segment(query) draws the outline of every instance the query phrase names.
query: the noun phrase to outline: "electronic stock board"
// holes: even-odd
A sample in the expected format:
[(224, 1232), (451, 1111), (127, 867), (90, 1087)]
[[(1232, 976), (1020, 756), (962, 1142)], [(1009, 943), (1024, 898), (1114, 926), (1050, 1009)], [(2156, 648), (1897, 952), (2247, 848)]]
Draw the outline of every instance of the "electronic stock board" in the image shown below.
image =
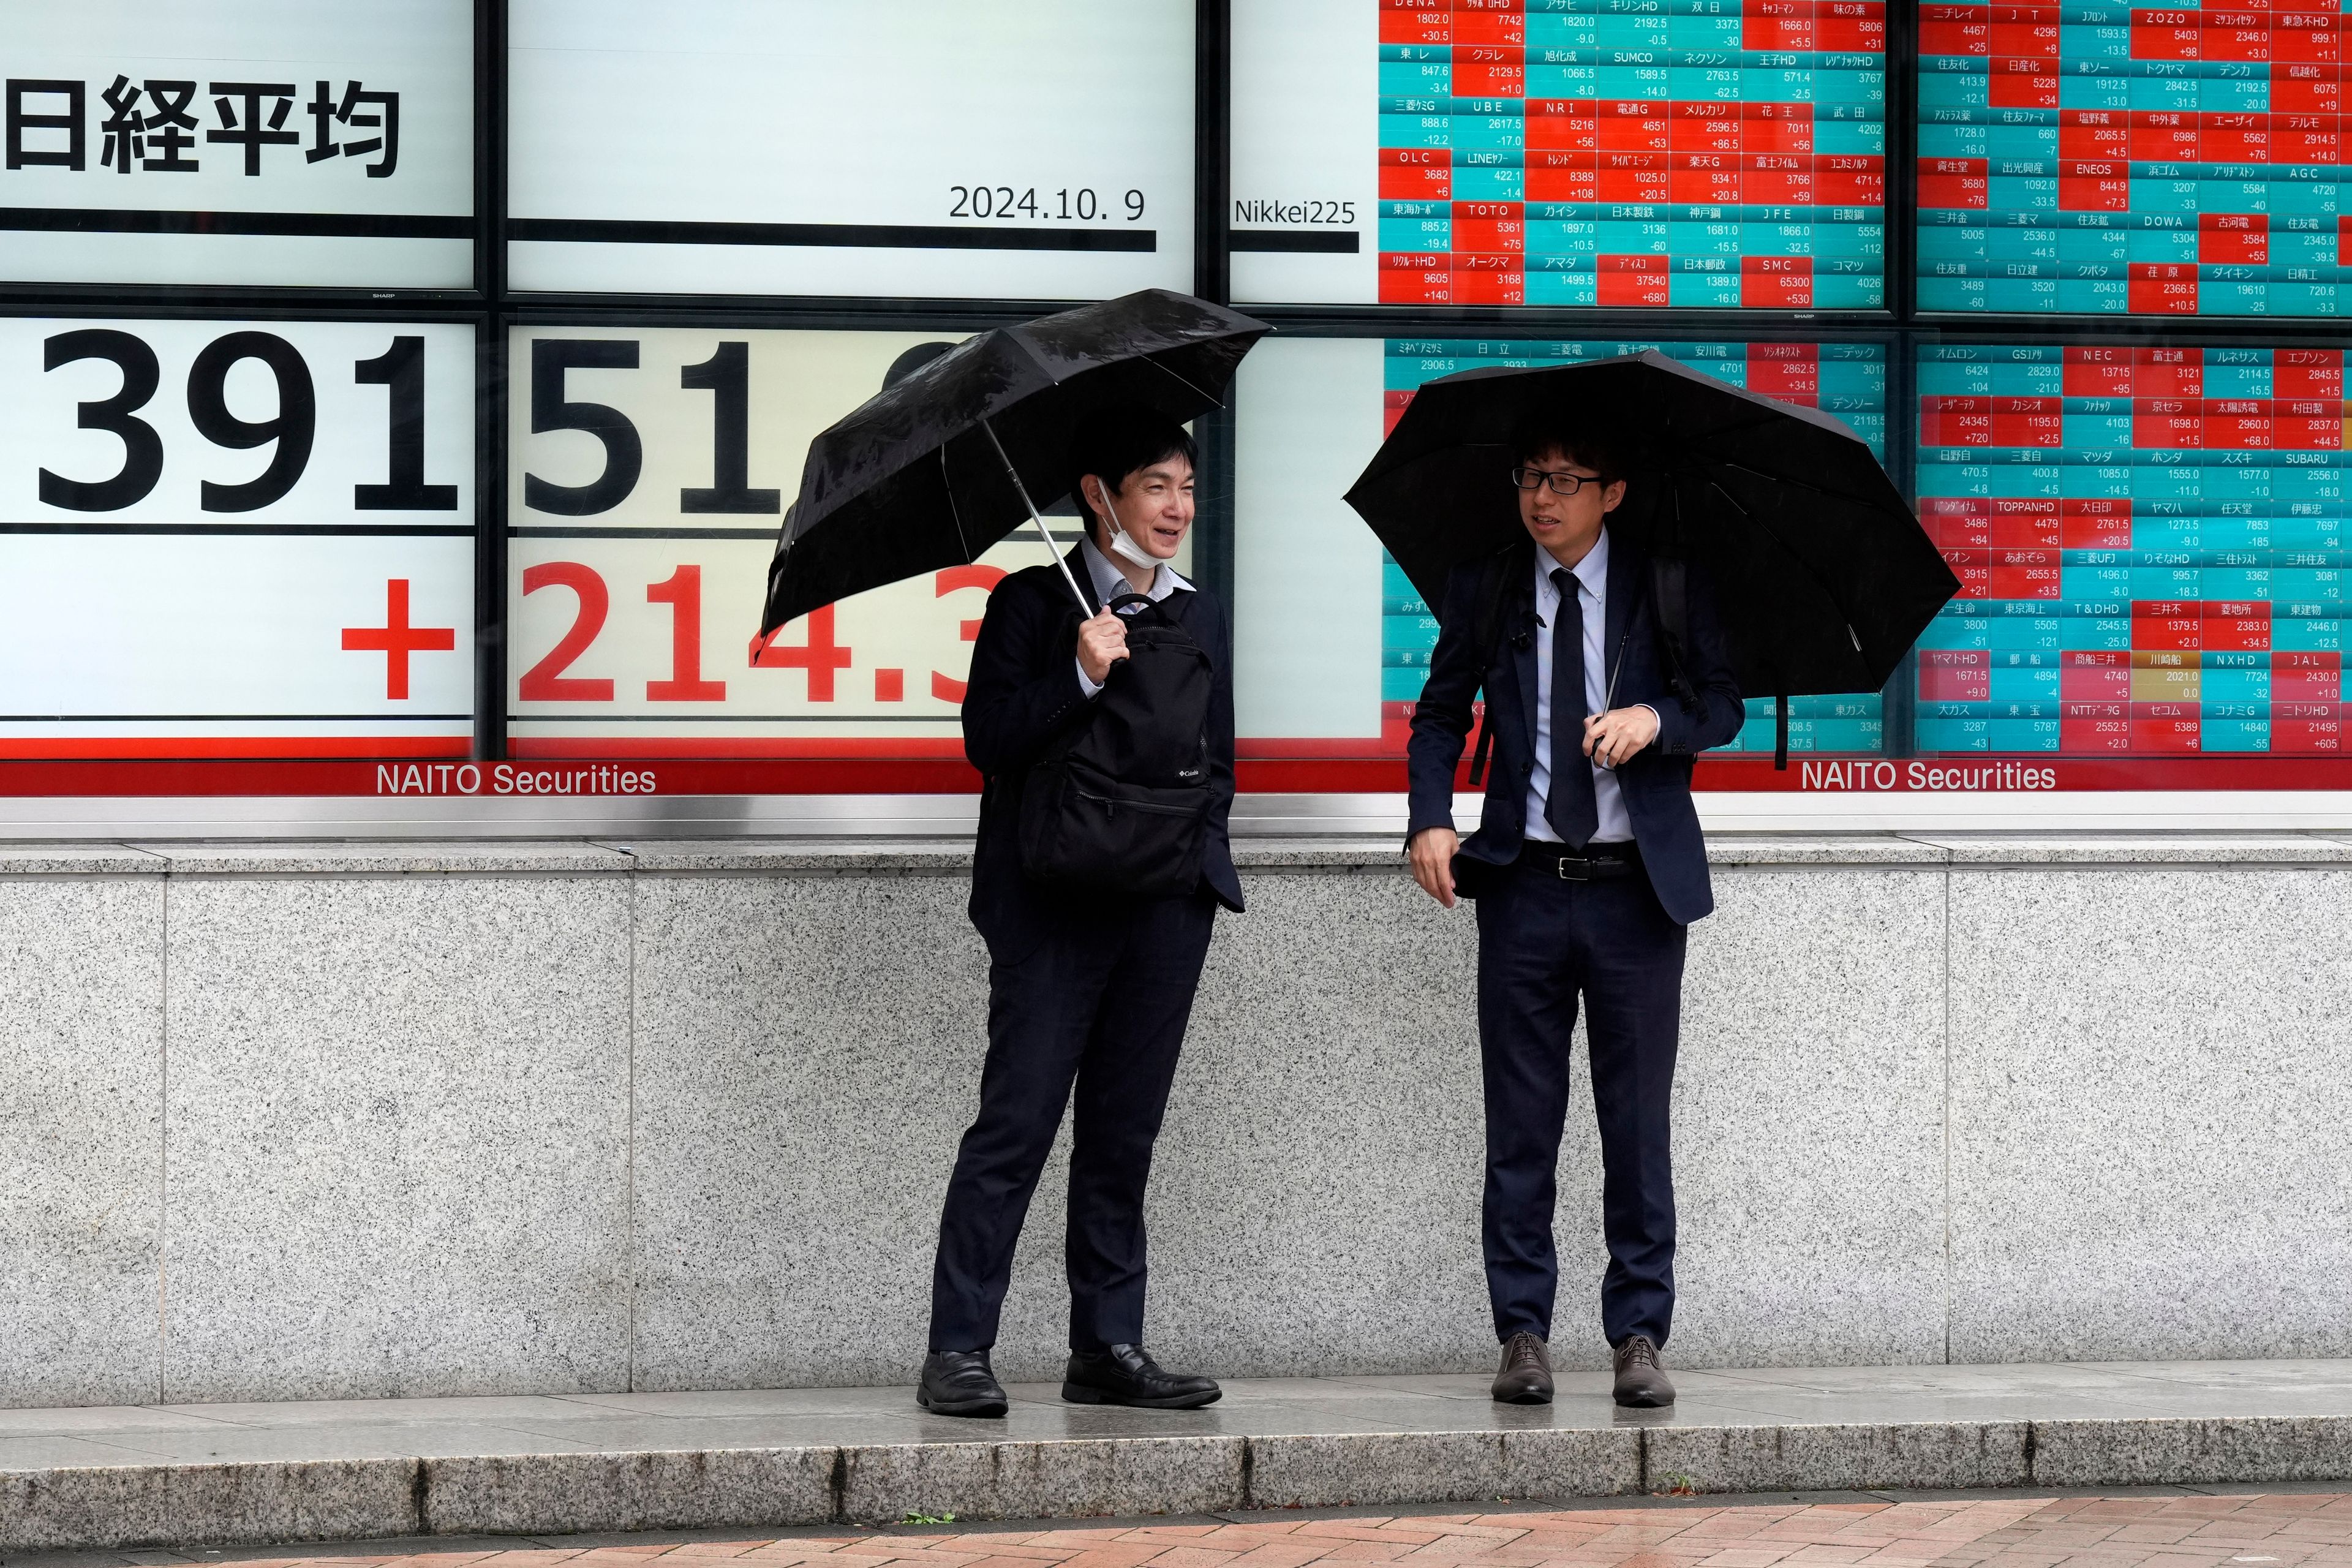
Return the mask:
[(1885, 306), (1885, 4), (1871, 0), (1309, 0), (1235, 9), (1232, 277), (1239, 300), (1444, 306), (1873, 310)]
[[(1654, 350), (1734, 385), (1833, 413), (1883, 456), (1887, 409), (1887, 349), (1876, 342), (1578, 339), (1567, 341), (1391, 338), (1323, 342), (1277, 341), (1258, 347), (1243, 370), (1241, 447), (1238, 459), (1237, 692), (1244, 757), (1399, 756), (1439, 631), (1431, 608), (1353, 513), (1320, 485), (1321, 475), (1358, 472), (1426, 381), (1472, 368), (1563, 363)], [(1887, 749), (1879, 692), (1792, 699), (1790, 748), (1802, 753), (1874, 754)], [(1775, 722), (1769, 700), (1750, 703), (1747, 723), (1727, 752), (1771, 753)]]
[(2285, 0), (2149, 8), (2111, 0), (2069, 0), (2046, 5), (1932, 3), (1919, 6), (1917, 303), (1921, 310), (2177, 317), (2323, 317), (2342, 314), (2347, 238), (2344, 212), (2343, 41), (2352, 25), (2342, 0)]
[(1924, 346), (1917, 364), (1920, 512), (1963, 584), (1919, 644), (1917, 740), (1920, 751), (2149, 760), (2214, 754), (2236, 760), (2340, 755), (2346, 550), (2344, 352), (2332, 348), (1967, 345)]

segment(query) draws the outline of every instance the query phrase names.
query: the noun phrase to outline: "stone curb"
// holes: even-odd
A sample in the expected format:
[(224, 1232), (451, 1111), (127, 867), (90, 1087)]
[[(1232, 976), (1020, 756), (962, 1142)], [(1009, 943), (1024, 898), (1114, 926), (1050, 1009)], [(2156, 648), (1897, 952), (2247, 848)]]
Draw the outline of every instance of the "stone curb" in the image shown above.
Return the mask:
[(1131, 1517), (1288, 1507), (1384, 1506), (1691, 1491), (1700, 1493), (2352, 1481), (2352, 1416), (1687, 1426), (1534, 1427), (1520, 1430), (978, 1442), (0, 1470), (0, 1551), (60, 1551), (365, 1540), (392, 1537), (877, 1524), (921, 1515), (975, 1520)]

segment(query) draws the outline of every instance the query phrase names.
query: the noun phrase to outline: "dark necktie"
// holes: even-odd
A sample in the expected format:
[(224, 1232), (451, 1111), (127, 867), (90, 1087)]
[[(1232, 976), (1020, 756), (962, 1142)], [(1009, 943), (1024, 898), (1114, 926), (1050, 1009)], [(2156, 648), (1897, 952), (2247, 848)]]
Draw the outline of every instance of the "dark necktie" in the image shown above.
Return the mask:
[(1582, 651), (1582, 613), (1577, 579), (1565, 568), (1555, 568), (1549, 576), (1559, 596), (1553, 628), (1550, 731), (1552, 754), (1545, 817), (1554, 831), (1571, 849), (1583, 850), (1598, 829), (1597, 806), (1591, 766), (1580, 747), (1587, 710)]

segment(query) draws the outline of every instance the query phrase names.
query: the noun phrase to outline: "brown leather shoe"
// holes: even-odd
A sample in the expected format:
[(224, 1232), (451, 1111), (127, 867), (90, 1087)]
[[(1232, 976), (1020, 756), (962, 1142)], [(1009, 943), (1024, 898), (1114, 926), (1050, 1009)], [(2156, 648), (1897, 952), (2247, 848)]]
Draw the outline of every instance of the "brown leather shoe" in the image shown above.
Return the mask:
[(1553, 1400), (1554, 1380), (1546, 1343), (1533, 1332), (1523, 1331), (1512, 1336), (1503, 1347), (1500, 1367), (1492, 1385), (1492, 1397), (1496, 1402), (1527, 1405), (1547, 1405)]
[(1645, 1336), (1633, 1335), (1614, 1349), (1612, 1358), (1614, 1374), (1613, 1399), (1619, 1406), (1642, 1408), (1668, 1406), (1675, 1403), (1675, 1393), (1662, 1366), (1656, 1346)]

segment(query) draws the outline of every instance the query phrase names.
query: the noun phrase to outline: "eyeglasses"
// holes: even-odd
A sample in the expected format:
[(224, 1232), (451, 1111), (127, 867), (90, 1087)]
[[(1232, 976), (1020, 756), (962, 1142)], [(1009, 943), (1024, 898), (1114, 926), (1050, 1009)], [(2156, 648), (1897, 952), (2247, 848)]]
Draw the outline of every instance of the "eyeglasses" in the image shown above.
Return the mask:
[(1519, 467), (1510, 470), (1513, 482), (1520, 490), (1532, 491), (1548, 485), (1553, 494), (1571, 496), (1586, 485), (1605, 485), (1611, 481), (1599, 475), (1580, 475), (1569, 470), (1549, 471), (1528, 467)]

